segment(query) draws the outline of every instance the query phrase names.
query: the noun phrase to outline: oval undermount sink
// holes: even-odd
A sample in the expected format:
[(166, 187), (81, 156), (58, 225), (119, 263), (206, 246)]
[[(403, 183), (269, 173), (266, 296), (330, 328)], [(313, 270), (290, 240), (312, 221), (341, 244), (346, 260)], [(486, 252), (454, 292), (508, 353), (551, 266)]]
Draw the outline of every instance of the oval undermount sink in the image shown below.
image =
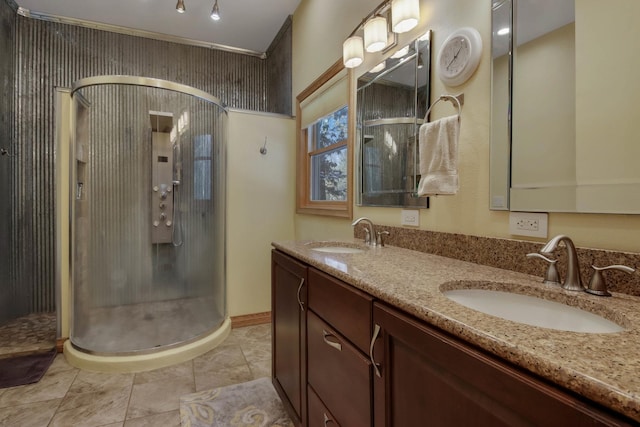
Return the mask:
[(337, 246), (323, 246), (321, 247), (312, 248), (312, 250), (321, 252), (334, 253), (344, 253), (342, 254), (351, 253), (361, 253), (365, 250), (358, 248), (353, 247)]
[(564, 304), (531, 296), (507, 292), (484, 289), (455, 289), (442, 291), (446, 297), (469, 308), (488, 314), (516, 322), (534, 326), (559, 330), (589, 333), (611, 333), (620, 332), (625, 329), (617, 324), (596, 314)]

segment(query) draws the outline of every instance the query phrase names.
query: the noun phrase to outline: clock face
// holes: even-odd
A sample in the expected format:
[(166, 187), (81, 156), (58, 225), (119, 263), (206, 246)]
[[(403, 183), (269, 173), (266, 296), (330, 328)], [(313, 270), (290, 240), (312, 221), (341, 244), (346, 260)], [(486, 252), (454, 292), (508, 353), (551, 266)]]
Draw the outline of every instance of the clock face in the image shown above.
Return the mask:
[(441, 59), (442, 62), (440, 72), (449, 77), (453, 77), (461, 73), (467, 65), (471, 53), (469, 40), (463, 36), (459, 36), (450, 40), (443, 48), (444, 50)]
[(453, 33), (445, 40), (439, 53), (437, 67), (440, 79), (448, 86), (457, 86), (467, 81), (475, 71), (479, 64), (481, 56), (482, 46), (482, 41), (478, 31), (470, 27), (466, 27), (458, 30)]

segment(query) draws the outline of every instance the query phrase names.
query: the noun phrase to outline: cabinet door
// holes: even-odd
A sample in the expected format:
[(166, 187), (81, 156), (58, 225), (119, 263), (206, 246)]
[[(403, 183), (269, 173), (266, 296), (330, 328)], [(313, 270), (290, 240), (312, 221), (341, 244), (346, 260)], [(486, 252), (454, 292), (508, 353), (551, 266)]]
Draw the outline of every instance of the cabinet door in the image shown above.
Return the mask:
[(440, 331), (382, 304), (374, 303), (373, 322), (381, 328), (374, 349), (374, 359), (379, 365), (380, 376), (374, 375), (374, 426), (469, 426), (479, 427), (518, 426), (598, 426), (631, 425), (611, 414), (509, 365), (494, 357), (481, 352)]
[(295, 424), (299, 426), (306, 417), (306, 353), (305, 349), (306, 315), (306, 290), (307, 266), (288, 256), (274, 250), (272, 256), (272, 373), (274, 385)]
[(362, 427), (371, 425), (371, 417), (370, 360), (347, 340), (310, 310), (307, 319), (308, 334), (307, 338), (308, 348), (308, 382), (338, 422), (345, 427)]

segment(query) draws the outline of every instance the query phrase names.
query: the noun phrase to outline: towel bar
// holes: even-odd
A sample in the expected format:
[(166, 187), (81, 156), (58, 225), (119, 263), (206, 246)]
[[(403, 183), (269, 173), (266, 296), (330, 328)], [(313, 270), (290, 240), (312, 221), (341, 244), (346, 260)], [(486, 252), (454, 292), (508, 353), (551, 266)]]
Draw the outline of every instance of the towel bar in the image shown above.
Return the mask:
[(452, 95), (444, 94), (437, 98), (435, 102), (433, 102), (426, 112), (424, 120), (426, 123), (429, 114), (433, 106), (442, 100), (446, 100), (451, 102), (457, 107), (458, 111), (458, 120), (460, 120), (461, 114), (461, 108), (464, 103), (464, 93), (457, 95)]

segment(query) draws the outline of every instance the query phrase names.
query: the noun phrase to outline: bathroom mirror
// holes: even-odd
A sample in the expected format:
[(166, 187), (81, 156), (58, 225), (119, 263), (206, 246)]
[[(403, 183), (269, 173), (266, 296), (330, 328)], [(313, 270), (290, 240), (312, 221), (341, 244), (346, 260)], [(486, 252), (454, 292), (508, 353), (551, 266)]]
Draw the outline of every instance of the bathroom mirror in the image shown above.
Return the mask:
[(492, 0), (492, 121), (490, 187), (490, 207), (495, 210), (640, 214), (640, 168), (636, 167), (640, 152), (637, 101), (640, 97), (640, 86), (637, 76), (640, 58), (630, 46), (640, 37), (640, 29), (634, 21), (640, 13), (640, 2), (629, 0), (609, 2), (562, 0)]
[(420, 177), (417, 164), (418, 154), (417, 134), (429, 105), (430, 95), (430, 86), (429, 82), (431, 61), (430, 42), (430, 30), (425, 35), (404, 46), (400, 46), (385, 62), (366, 73), (357, 80), (357, 158), (356, 163), (358, 168), (356, 184), (357, 204), (363, 206), (387, 206), (398, 207), (407, 206), (428, 208), (428, 198), (415, 196)]

